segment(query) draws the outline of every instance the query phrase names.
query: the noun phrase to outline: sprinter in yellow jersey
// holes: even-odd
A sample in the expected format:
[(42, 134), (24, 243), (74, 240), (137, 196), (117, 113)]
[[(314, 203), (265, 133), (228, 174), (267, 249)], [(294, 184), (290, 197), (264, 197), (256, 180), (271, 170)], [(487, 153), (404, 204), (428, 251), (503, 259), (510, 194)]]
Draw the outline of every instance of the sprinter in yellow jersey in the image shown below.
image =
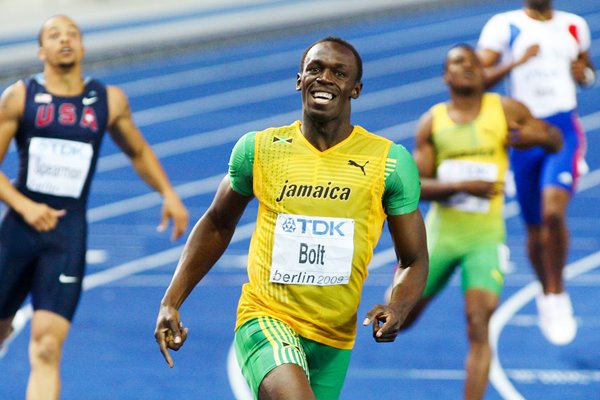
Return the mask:
[(250, 245), (248, 265), (249, 282), (244, 285), (239, 303), (235, 335), (236, 356), (256, 399), (336, 399), (340, 395), (356, 334), (357, 312), (368, 266), (386, 219), (395, 247), (399, 265), (390, 303), (375, 306), (367, 313), (363, 325), (372, 325), (372, 334), (377, 342), (393, 341), (406, 317), (421, 295), (427, 278), (428, 260), (424, 223), (418, 208), (420, 184), (416, 165), (406, 149), (350, 123), (351, 100), (359, 98), (362, 88), (362, 59), (352, 45), (338, 38), (328, 37), (309, 46), (302, 56), (296, 86), (302, 95), (302, 118), (288, 126), (247, 133), (237, 143), (230, 158), (229, 173), (221, 184), (212, 204), (190, 234), (172, 281), (162, 300), (155, 333), (161, 351), (169, 365), (173, 365), (168, 349), (178, 350), (186, 339), (187, 329), (182, 326), (178, 310), (191, 291), (216, 262), (229, 244), (237, 223), (249, 202), (256, 197), (259, 206), (255, 230)]
[(430, 254), (430, 271), (423, 297), (412, 311), (402, 328), (410, 326), (434, 296), (443, 289), (457, 267), (461, 267), (462, 288), (464, 293), (468, 336), (470, 346), (466, 361), (465, 399), (482, 399), (485, 393), (492, 353), (488, 341), (488, 323), (498, 303), (503, 281), (502, 264), (507, 262), (503, 213), (503, 185), (508, 164), (507, 147), (526, 148), (538, 145), (551, 152), (557, 152), (562, 144), (560, 132), (543, 121), (534, 118), (524, 105), (514, 100), (491, 93), (484, 93), (483, 70), (472, 48), (466, 45), (459, 45), (449, 50), (445, 63), (444, 79), (450, 90), (450, 101), (436, 105), (423, 115), (417, 128), (414, 156), (422, 181), (422, 199), (432, 201), (426, 220), (428, 243)]

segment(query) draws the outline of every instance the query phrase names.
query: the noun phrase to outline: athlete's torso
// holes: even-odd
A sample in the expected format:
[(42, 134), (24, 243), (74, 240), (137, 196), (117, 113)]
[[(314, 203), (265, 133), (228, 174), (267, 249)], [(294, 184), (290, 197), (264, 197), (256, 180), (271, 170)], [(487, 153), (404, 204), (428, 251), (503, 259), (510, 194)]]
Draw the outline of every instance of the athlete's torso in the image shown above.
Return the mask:
[(253, 173), (253, 192), (259, 202), (257, 225), (251, 242), (248, 267), (249, 283), (244, 286), (239, 308), (237, 327), (254, 316), (271, 315), (291, 325), (301, 336), (339, 348), (351, 348), (354, 342), (357, 310), (369, 262), (381, 232), (386, 215), (382, 203), (387, 158), (392, 142), (372, 134), (357, 126), (348, 138), (327, 151), (319, 152), (305, 139), (300, 130), (298, 123), (285, 127), (265, 130), (256, 134), (256, 140)]
[(589, 28), (582, 18), (573, 14), (554, 10), (552, 19), (544, 22), (530, 18), (522, 9), (497, 15), (484, 28), (478, 46), (502, 52), (502, 63), (510, 62), (521, 58), (530, 46), (538, 44), (540, 48), (538, 55), (531, 58), (523, 64), (512, 69), (509, 84), (510, 96), (526, 104), (535, 117), (545, 117), (550, 115), (575, 109), (577, 104), (576, 95), (577, 87), (571, 73), (571, 63), (583, 52), (589, 48), (590, 37)]
[(42, 74), (26, 80), (26, 98), (24, 114), (15, 137), (19, 155), (20, 167), (15, 185), (22, 193), (36, 201), (45, 203), (54, 208), (61, 209), (84, 209), (86, 205), (92, 178), (94, 174), (99, 151), (108, 121), (108, 104), (106, 87), (97, 80), (86, 80), (84, 91), (78, 96), (66, 97), (51, 95), (44, 86)]
[[(480, 112), (477, 118), (471, 122), (463, 124), (456, 123), (449, 117), (446, 103), (440, 103), (431, 108), (433, 118), (432, 131), (432, 139), (436, 154), (436, 179), (443, 181), (483, 180), (503, 183), (508, 165), (508, 158), (506, 146), (508, 133), (506, 119), (499, 94), (486, 93), (483, 98)], [(503, 237), (504, 233), (503, 210), (504, 197), (502, 191), (489, 200), (461, 193), (454, 195), (446, 202), (433, 202), (427, 218), (428, 226), (456, 230), (457, 235), (467, 235), (480, 238), (491, 235)]]

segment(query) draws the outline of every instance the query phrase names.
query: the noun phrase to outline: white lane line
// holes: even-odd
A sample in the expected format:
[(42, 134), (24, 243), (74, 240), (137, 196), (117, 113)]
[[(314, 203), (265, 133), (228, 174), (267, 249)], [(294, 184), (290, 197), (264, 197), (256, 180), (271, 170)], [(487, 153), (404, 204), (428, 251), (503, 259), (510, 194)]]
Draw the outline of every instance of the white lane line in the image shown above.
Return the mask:
[(232, 342), (229, 349), (227, 359), (227, 373), (229, 380), (230, 387), (236, 400), (252, 400), (253, 398), (252, 393), (241, 371), (236, 355), (234, 342)]
[(510, 378), (522, 384), (534, 384), (557, 385), (573, 385), (577, 384), (582, 385), (587, 385), (600, 382), (600, 370), (559, 370), (537, 369), (508, 369), (507, 372)]
[[(157, 206), (162, 204), (162, 198), (158, 193), (153, 192), (96, 207), (92, 209), (88, 210), (87, 217), (89, 223), (101, 221), (106, 219), (139, 211)], [(183, 199), (215, 192), (224, 175), (221, 174), (175, 186), (174, 188), (178, 195)]]
[[(572, 370), (550, 369), (508, 369), (507, 374), (514, 380), (522, 384), (568, 385), (588, 385), (594, 383), (600, 382), (600, 370)], [(354, 379), (383, 380), (395, 379), (438, 381), (443, 380), (459, 380), (461, 381), (465, 379), (465, 371), (461, 369), (388, 369), (376, 368), (352, 368), (348, 371), (348, 375)]]

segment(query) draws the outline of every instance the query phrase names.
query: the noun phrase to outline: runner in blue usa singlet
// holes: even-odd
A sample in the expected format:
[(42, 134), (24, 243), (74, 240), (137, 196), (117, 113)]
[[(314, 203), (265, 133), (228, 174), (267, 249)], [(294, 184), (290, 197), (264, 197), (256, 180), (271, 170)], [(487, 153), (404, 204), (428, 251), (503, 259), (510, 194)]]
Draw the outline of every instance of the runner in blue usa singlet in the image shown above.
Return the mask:
[(43, 76), (39, 74), (25, 81), (26, 89), (25, 111), (15, 138), (19, 156), (20, 168), (14, 185), (22, 194), (35, 201), (66, 212), (60, 219), (55, 229), (47, 232), (39, 232), (25, 222), (21, 216), (11, 209), (4, 214), (0, 228), (0, 293), (0, 319), (13, 316), (30, 292), (34, 309), (49, 310), (71, 321), (80, 296), (84, 271), (87, 233), (86, 208), (90, 185), (96, 166), (100, 147), (108, 121), (107, 91), (105, 86), (97, 80), (86, 80), (84, 91), (77, 97), (60, 97), (48, 93), (44, 85)]

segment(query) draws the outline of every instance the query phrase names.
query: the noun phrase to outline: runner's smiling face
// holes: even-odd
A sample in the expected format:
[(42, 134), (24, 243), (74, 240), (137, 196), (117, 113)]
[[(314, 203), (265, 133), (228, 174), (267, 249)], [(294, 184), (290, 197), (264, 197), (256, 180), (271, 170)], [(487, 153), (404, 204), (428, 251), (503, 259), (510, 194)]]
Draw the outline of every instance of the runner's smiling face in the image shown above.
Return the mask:
[(341, 117), (350, 119), (350, 98), (358, 98), (363, 84), (357, 81), (358, 71), (357, 61), (351, 50), (340, 44), (326, 41), (318, 43), (309, 50), (305, 58), (302, 71), (298, 74), (296, 89), (302, 92), (303, 108), (306, 113), (316, 120), (327, 121)]

